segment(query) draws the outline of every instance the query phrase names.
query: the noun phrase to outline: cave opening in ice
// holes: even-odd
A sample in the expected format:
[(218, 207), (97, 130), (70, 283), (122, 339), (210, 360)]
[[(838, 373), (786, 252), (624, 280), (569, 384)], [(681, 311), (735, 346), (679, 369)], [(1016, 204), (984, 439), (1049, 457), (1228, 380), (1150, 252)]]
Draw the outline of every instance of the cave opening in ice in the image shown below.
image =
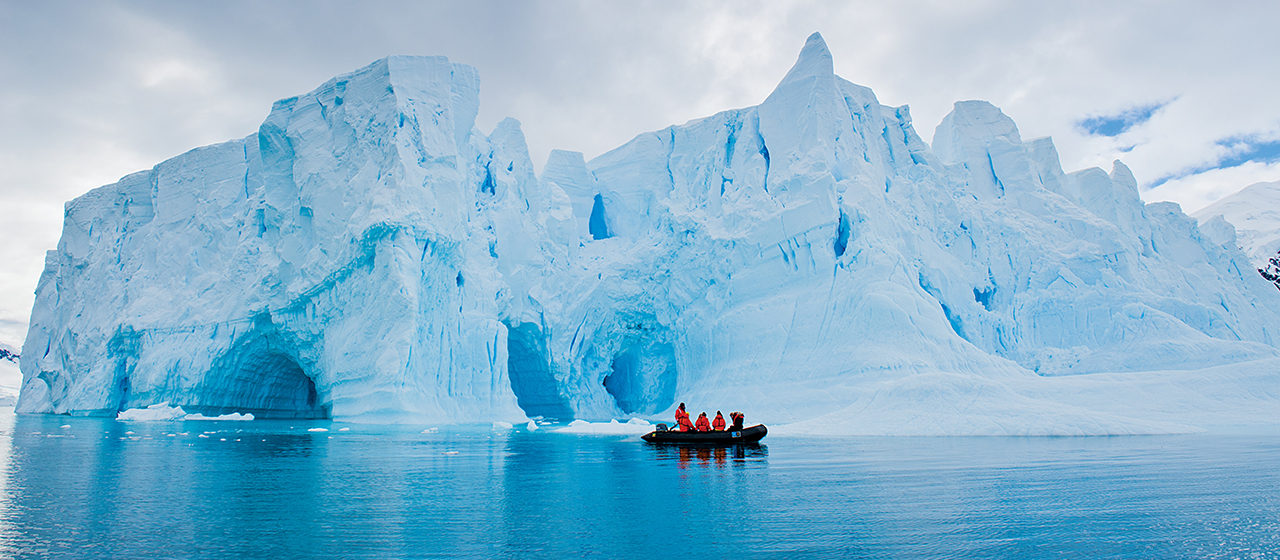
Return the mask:
[(561, 394), (552, 370), (547, 338), (541, 326), (535, 323), (525, 322), (517, 325), (508, 325), (508, 376), (519, 406), (530, 417), (540, 416), (557, 419), (569, 419), (575, 415), (566, 400)]
[(329, 403), (325, 403), (314, 380), (304, 369), (291, 351), (292, 345), (276, 330), (270, 329), (265, 332), (255, 332), (243, 339), (218, 361), (200, 389), (195, 393), (199, 398), (182, 406), (189, 412), (197, 412), (205, 414), (250, 413), (259, 418), (328, 418), (331, 412)]
[(671, 344), (661, 339), (648, 338), (636, 342), (617, 354), (611, 362), (611, 372), (603, 379), (603, 385), (622, 412), (629, 414), (652, 414), (667, 408), (674, 403), (677, 373), (675, 350)]

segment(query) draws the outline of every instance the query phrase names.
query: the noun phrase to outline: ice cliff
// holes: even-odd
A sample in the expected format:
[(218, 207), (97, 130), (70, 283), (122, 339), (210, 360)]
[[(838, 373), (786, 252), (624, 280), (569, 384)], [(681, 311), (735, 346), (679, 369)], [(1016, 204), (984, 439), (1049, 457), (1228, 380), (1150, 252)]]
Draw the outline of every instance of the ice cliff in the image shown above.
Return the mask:
[[(751, 420), (789, 423), (819, 417), (857, 433), (1122, 433), (1176, 431), (1180, 394), (1151, 392), (1152, 378), (1192, 372), (1207, 379), (1230, 377), (1241, 400), (1274, 407), (1276, 382), (1255, 365), (1278, 360), (1280, 294), (1257, 274), (1231, 240), (1211, 239), (1173, 203), (1144, 204), (1126, 166), (1064, 173), (1050, 139), (1022, 140), (1013, 121), (985, 101), (958, 102), (927, 145), (913, 129), (908, 108), (882, 106), (870, 90), (837, 77), (823, 38), (812, 35), (789, 73), (763, 103), (648, 133), (587, 163), (579, 153), (556, 151), (536, 178), (518, 123), (506, 119), (488, 136), (475, 127), (479, 81), (476, 70), (438, 57), (390, 57), (276, 105), (255, 136), (189, 152), (69, 202), (60, 247), (48, 254), (22, 355), (23, 386), (18, 411), (100, 415), (165, 402), (202, 415), (244, 411), (259, 417), (329, 417), (368, 422), (451, 422), (666, 414), (676, 403), (748, 412)], [(1145, 409), (1089, 403), (1091, 393), (1156, 395)]]

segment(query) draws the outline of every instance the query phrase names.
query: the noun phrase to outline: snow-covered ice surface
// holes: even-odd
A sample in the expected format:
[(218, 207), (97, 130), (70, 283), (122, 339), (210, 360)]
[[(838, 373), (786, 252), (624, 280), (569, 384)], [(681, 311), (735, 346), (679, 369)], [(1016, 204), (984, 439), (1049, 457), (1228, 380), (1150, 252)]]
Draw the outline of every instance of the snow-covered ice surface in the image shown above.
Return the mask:
[[(1231, 195), (1227, 196), (1196, 212), (1192, 216), (1199, 220), (1202, 229), (1211, 235), (1217, 231), (1210, 222), (1219, 216), (1234, 227), (1237, 245), (1245, 252), (1256, 268), (1265, 268), (1270, 258), (1275, 257), (1280, 250), (1280, 182), (1264, 182), (1251, 185)], [(1228, 237), (1223, 235), (1222, 240), (1227, 243)]]
[(1023, 140), (1012, 120), (986, 101), (958, 101), (927, 146), (915, 132), (907, 107), (884, 107), (869, 89), (835, 77), (826, 44), (814, 33), (790, 72), (763, 103), (646, 134), (589, 162), (574, 152), (553, 151), (541, 178), (534, 176), (519, 124), (508, 118), (487, 135), (474, 127), (480, 81), (475, 69), (436, 57), (389, 57), (276, 105), (256, 135), (189, 152), (69, 202), (61, 242), (47, 257), (23, 353), (20, 411), (105, 415), (166, 401), (196, 413), (408, 423), (525, 422), (532, 417), (565, 419), (666, 418), (680, 400), (697, 409), (738, 410), (782, 433), (935, 434), (1111, 434), (1189, 432), (1214, 424), (1279, 423), (1276, 369), (1280, 295), (1219, 230), (1205, 232), (1174, 203), (1143, 204), (1127, 166), (1063, 173), (1051, 139)]

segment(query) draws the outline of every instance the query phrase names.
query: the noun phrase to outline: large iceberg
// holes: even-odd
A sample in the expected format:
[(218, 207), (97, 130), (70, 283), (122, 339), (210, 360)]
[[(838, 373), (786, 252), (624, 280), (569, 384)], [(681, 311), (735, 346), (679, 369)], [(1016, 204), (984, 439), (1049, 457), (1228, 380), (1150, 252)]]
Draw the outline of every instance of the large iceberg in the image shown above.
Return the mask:
[(1050, 139), (1023, 140), (1012, 120), (986, 101), (960, 101), (936, 129), (932, 148), (913, 129), (908, 108), (881, 106), (871, 90), (836, 77), (826, 44), (815, 32), (789, 73), (763, 103), (648, 133), (587, 163), (580, 153), (556, 151), (536, 178), (518, 122), (508, 119), (487, 135), (475, 127), (479, 82), (477, 70), (436, 57), (391, 57), (278, 103), (256, 135), (182, 155), (69, 202), (60, 247), (48, 254), (22, 355), (21, 412), (104, 414), (166, 402), (203, 415), (245, 411), (261, 417), (330, 417), (362, 422), (515, 422), (530, 417), (602, 419), (666, 414), (677, 403), (748, 412), (750, 418), (826, 433), (1151, 433), (1197, 429), (1181, 412), (1231, 402), (1230, 418), (1277, 422), (1274, 371), (1280, 363), (1280, 294), (1259, 276), (1232, 241), (1208, 236), (1173, 203), (1143, 204), (1127, 166), (1064, 173)]

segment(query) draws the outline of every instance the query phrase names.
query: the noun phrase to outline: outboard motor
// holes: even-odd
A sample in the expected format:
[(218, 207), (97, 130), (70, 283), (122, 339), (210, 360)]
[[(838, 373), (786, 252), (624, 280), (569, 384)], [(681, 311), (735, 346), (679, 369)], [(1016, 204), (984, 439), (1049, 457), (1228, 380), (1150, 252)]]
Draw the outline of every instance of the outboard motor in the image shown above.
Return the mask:
[(664, 432), (668, 431), (668, 426), (664, 423), (658, 423), (655, 431), (660, 432)]

